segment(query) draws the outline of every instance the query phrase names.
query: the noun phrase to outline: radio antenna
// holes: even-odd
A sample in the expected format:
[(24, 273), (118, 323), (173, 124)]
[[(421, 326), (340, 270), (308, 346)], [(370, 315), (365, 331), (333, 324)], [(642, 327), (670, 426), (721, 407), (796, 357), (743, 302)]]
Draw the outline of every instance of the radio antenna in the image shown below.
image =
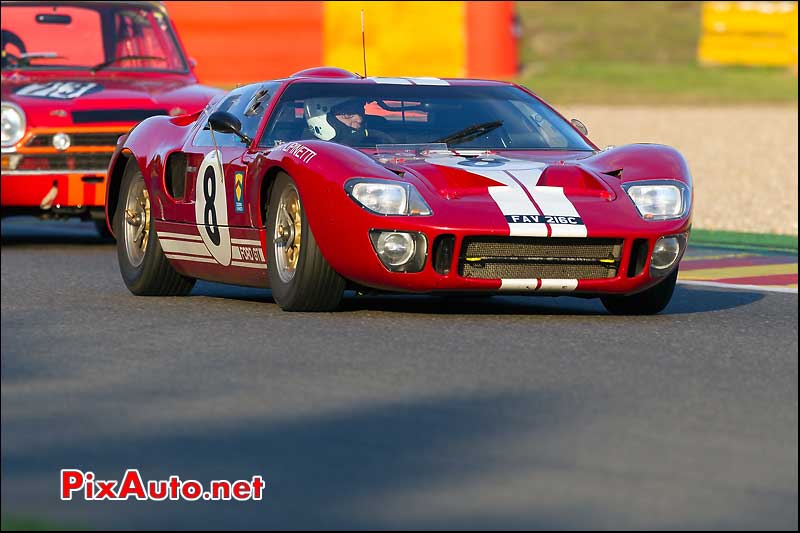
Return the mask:
[(361, 24), (362, 42), (363, 62), (364, 78), (368, 77), (367, 76), (366, 49), (365, 46), (365, 28), (364, 15), (364, 11), (362, 8), (361, 13)]

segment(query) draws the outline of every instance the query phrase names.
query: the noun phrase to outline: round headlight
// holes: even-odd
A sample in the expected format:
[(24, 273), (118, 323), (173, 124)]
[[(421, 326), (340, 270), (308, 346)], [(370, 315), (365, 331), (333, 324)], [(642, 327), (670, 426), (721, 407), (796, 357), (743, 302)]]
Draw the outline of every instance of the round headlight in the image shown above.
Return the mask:
[(53, 136), (52, 141), (53, 147), (60, 151), (67, 150), (71, 145), (71, 139), (69, 135), (64, 133), (58, 133)]
[(662, 270), (672, 266), (680, 253), (680, 240), (676, 237), (663, 237), (656, 242), (651, 259), (651, 267), (655, 269)]
[(20, 107), (10, 102), (4, 102), (2, 105), (2, 111), (1, 128), (2, 132), (1, 143), (2, 147), (9, 147), (14, 145), (21, 140), (24, 135), (26, 126), (26, 122), (24, 113)]
[(414, 240), (410, 234), (402, 232), (385, 232), (380, 235), (377, 244), (377, 249), (383, 261), (387, 264), (393, 266), (399, 266), (408, 262), (413, 256), (415, 252), (415, 244)]

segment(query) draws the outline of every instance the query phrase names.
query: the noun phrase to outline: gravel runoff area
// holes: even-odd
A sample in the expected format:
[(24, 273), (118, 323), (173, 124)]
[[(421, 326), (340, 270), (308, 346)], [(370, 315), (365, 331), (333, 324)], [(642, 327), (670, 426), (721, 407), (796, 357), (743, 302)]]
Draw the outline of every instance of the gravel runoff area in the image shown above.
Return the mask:
[(578, 118), (588, 126), (590, 138), (601, 147), (639, 142), (661, 143), (676, 147), (687, 160), (694, 179), (695, 193), (694, 227), (703, 229), (798, 235), (798, 106), (708, 106), (680, 106), (646, 107), (579, 105), (558, 106), (559, 111), (568, 118)]

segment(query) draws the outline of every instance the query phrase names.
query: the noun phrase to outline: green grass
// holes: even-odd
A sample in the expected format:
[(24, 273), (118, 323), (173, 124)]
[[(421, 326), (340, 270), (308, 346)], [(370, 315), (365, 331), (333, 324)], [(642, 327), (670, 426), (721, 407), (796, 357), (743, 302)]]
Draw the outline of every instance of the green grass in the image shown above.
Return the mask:
[(709, 245), (756, 249), (785, 251), (797, 253), (798, 249), (798, 237), (789, 235), (765, 234), (724, 231), (693, 229), (691, 233), (690, 242), (697, 245)]
[(47, 521), (34, 518), (14, 516), (10, 517), (3, 516), (1, 526), (2, 531), (69, 531), (86, 530), (86, 528), (74, 525), (72, 526), (60, 526)]
[(797, 78), (788, 68), (702, 67), (696, 61), (697, 45), (700, 35), (700, 2), (517, 2), (517, 8), (523, 32), (520, 44), (520, 53), (523, 66), (519, 81), (546, 99), (558, 104), (572, 103), (627, 104), (690, 104), (797, 103)]

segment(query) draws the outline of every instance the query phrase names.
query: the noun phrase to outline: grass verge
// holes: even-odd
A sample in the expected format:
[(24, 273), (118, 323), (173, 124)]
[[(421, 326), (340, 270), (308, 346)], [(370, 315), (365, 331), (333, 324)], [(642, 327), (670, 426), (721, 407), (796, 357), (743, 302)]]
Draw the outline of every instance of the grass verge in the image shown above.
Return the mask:
[(796, 103), (798, 96), (797, 76), (787, 68), (705, 67), (697, 64), (697, 50), (701, 32), (701, 2), (677, 2), (645, 1), (617, 2), (516, 2), (522, 32), (519, 48), (522, 71), (518, 81), (546, 99), (557, 104), (687, 104), (691, 105), (761, 103), (767, 104)]
[(692, 229), (690, 243), (697, 245), (707, 245), (764, 250), (780, 251), (798, 253), (798, 237), (789, 235), (763, 234), (712, 230)]

